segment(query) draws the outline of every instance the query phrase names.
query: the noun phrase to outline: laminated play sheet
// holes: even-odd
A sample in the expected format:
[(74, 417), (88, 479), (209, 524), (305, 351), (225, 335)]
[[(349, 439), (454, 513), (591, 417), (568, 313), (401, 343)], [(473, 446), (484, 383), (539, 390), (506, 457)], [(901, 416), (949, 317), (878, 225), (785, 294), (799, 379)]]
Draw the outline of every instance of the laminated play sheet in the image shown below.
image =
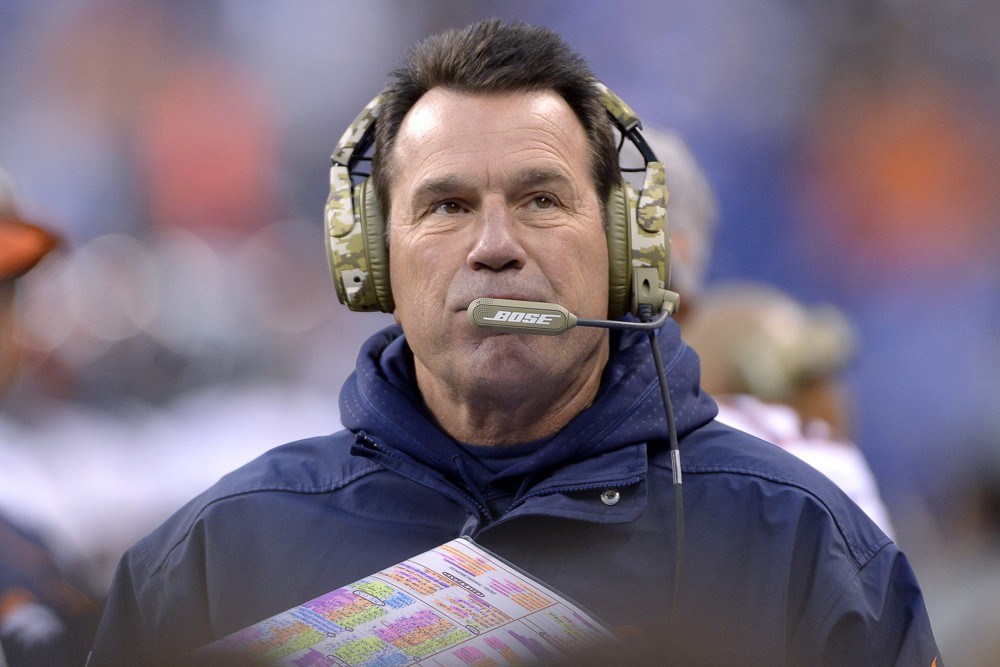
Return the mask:
[(588, 647), (614, 638), (602, 622), (565, 597), (466, 538), (459, 538), (232, 634), (200, 650), (202, 655), (246, 656), (255, 664), (303, 667), (346, 666), (391, 667), (409, 665), (460, 666), (540, 665), (582, 652)]

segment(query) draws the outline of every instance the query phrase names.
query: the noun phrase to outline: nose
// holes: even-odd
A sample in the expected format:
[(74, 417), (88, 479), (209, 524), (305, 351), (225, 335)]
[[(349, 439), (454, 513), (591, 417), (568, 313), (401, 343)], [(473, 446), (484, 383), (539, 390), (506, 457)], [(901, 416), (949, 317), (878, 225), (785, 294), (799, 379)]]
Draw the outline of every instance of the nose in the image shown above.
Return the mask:
[(518, 237), (516, 222), (505, 202), (485, 203), (477, 219), (478, 234), (475, 243), (468, 255), (467, 263), (474, 270), (488, 269), (495, 271), (523, 268), (527, 260), (527, 254)]

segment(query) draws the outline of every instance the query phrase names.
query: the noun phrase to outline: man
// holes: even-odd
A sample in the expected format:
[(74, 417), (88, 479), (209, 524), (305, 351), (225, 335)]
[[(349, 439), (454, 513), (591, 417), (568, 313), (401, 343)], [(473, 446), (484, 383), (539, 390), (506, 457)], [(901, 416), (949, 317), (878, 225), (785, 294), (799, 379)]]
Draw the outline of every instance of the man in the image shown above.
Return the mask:
[[(698, 388), (697, 359), (670, 322), (655, 337), (666, 370), (682, 461), (686, 532), (682, 570), (677, 567), (669, 426), (645, 334), (578, 327), (558, 337), (511, 334), (473, 328), (466, 311), (477, 297), (558, 303), (582, 318), (606, 318), (613, 293), (606, 228), (620, 177), (612, 130), (595, 79), (586, 64), (549, 30), (488, 20), (431, 38), (414, 48), (378, 102), (372, 193), (362, 189), (354, 202), (359, 209), (381, 209), (387, 229), (388, 275), (374, 281), (377, 303), (400, 323), (369, 338), (339, 400), (346, 431), (278, 448), (220, 481), (122, 557), (90, 664), (149, 664), (155, 656), (180, 655), (464, 534), (581, 604), (637, 645), (682, 664), (933, 664), (937, 652), (918, 586), (904, 556), (828, 479), (779, 449), (714, 422), (716, 404)], [(377, 251), (377, 235), (363, 242)], [(357, 297), (345, 283), (341, 296)]]
[[(99, 616), (99, 606), (65, 575), (50, 547), (29, 520), (5, 504), (0, 509), (0, 665), (19, 667), (79, 664), (84, 659)], [(0, 395), (13, 381), (17, 371), (18, 349), (16, 331), (15, 297), (17, 281), (40, 262), (57, 244), (57, 239), (45, 229), (24, 220), (19, 212), (10, 177), (0, 167)], [(11, 460), (0, 460), (0, 467), (19, 469)], [(5, 432), (0, 412), (0, 441)]]
[(853, 353), (854, 332), (840, 311), (831, 306), (807, 306), (773, 286), (751, 282), (735, 282), (711, 286), (701, 295), (696, 308), (687, 313), (682, 323), (685, 341), (699, 352), (702, 363), (702, 385), (719, 403), (719, 420), (773, 443), (804, 459), (830, 478), (892, 538), (893, 528), (873, 475), (860, 449), (847, 437), (849, 417), (842, 374)]
[(808, 308), (772, 285), (736, 281), (720, 286), (706, 286), (706, 276), (718, 223), (718, 207), (711, 184), (686, 142), (675, 133), (648, 127), (643, 134), (665, 169), (665, 180), (671, 194), (670, 208), (672, 285), (685, 296), (675, 319), (681, 326), (684, 340), (700, 354), (702, 386), (719, 404), (717, 420), (773, 443), (800, 457), (832, 479), (891, 538), (895, 534), (873, 473), (861, 449), (850, 440), (842, 374), (854, 353), (856, 335), (847, 319), (832, 306)]

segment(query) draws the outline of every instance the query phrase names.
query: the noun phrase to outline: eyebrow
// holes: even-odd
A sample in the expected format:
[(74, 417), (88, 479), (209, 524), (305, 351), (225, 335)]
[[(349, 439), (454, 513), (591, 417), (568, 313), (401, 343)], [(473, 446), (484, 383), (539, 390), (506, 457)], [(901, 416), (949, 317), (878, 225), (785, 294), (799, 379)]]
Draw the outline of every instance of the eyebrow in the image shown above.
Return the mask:
[[(445, 195), (450, 195), (467, 188), (472, 187), (467, 180), (463, 179), (460, 175), (448, 175), (437, 178), (433, 178), (419, 184), (414, 191), (412, 201), (416, 203), (432, 200)], [(516, 174), (514, 181), (515, 187), (522, 188), (538, 187), (550, 184), (570, 187), (574, 186), (572, 179), (561, 170), (543, 169), (528, 169)]]
[(468, 183), (459, 176), (455, 175), (442, 176), (444, 177), (430, 179), (422, 183), (415, 189), (412, 200), (418, 202), (428, 199), (433, 199), (442, 195), (453, 193), (458, 190), (468, 187)]

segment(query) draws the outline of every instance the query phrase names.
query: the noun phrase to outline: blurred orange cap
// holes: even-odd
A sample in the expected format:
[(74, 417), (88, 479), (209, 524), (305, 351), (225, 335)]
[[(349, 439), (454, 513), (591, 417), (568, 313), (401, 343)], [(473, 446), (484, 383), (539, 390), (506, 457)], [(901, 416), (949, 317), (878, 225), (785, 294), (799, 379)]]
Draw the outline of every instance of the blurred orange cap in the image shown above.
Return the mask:
[(19, 278), (32, 268), (49, 252), (59, 244), (59, 240), (47, 230), (27, 222), (17, 217), (0, 213), (0, 282), (6, 282)]
[(26, 221), (19, 213), (12, 181), (8, 173), (0, 165), (0, 283), (12, 281), (22, 276), (37, 264), (48, 253), (61, 243), (58, 237), (44, 228)]

